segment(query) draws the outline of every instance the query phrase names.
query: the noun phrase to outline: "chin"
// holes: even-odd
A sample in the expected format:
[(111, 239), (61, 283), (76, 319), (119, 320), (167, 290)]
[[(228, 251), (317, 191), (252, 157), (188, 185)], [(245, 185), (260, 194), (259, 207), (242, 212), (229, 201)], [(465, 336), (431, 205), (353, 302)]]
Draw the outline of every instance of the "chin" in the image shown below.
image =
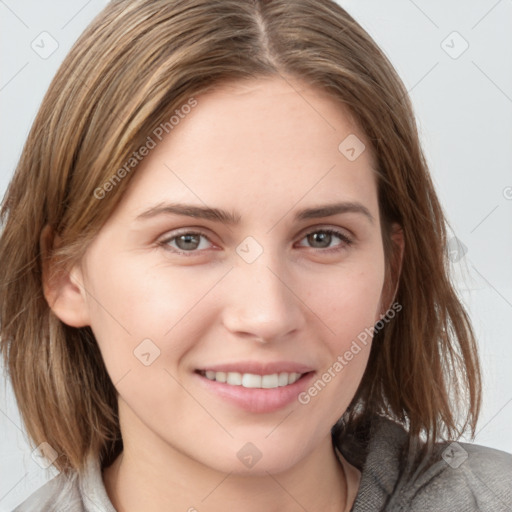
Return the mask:
[(286, 472), (300, 462), (309, 452), (312, 447), (307, 445), (304, 441), (308, 437), (286, 435), (285, 430), (274, 438), (272, 433), (269, 437), (267, 430), (264, 435), (244, 436), (243, 440), (238, 435), (236, 440), (230, 440), (229, 446), (219, 447), (209, 457), (201, 457), (205, 464), (215, 470), (241, 476), (260, 476), (265, 477), (269, 474), (275, 474)]

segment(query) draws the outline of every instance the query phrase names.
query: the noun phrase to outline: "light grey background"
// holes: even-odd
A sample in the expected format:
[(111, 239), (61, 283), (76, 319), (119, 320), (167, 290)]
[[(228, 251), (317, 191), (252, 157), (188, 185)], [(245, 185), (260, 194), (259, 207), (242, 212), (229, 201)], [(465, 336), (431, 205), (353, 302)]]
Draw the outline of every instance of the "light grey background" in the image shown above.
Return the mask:
[[(464, 244), (468, 252), (452, 266), (461, 297), (469, 309), (479, 340), (485, 380), (484, 408), (475, 442), (512, 452), (512, 337), (509, 326), (512, 311), (512, 0), (474, 0), (463, 2), (452, 0), (341, 0), (341, 4), (358, 20), (384, 50), (398, 71), (411, 94), (423, 143), (437, 189), (455, 236)], [(0, 0), (0, 141), (0, 189), (2, 195), (11, 176), (32, 122), (50, 81), (71, 45), (93, 17), (108, 3), (104, 0), (56, 0), (41, 2), (25, 0)], [(0, 378), (0, 511), (9, 511), (53, 474), (52, 470), (44, 470), (33, 460), (9, 386)], [(59, 46), (51, 55), (47, 55), (55, 44)]]

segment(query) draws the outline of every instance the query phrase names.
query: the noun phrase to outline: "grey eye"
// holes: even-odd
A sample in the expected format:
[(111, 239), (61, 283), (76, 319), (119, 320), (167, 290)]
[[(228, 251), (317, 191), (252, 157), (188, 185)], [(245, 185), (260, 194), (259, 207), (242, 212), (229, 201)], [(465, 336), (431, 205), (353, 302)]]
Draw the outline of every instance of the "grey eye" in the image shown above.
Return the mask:
[(318, 232), (312, 233), (307, 236), (308, 241), (312, 247), (319, 248), (325, 248), (330, 246), (332, 239), (332, 234), (324, 231), (320, 231)]
[(175, 237), (176, 244), (180, 250), (193, 250), (197, 249), (200, 243), (201, 235), (190, 233), (192, 234), (185, 234)]

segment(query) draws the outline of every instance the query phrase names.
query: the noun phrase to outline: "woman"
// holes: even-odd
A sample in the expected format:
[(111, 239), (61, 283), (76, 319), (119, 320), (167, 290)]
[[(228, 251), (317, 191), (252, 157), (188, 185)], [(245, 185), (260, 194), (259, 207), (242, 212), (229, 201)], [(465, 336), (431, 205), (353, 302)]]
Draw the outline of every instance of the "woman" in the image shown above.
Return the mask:
[(227, 506), (249, 510), (499, 510), (512, 506), (512, 456), (498, 451), (454, 442), (466, 428), (474, 433), (480, 405), (480, 375), (473, 330), (448, 278), (444, 218), (423, 156), (408, 95), (389, 62), (364, 30), (340, 7), (331, 1), (120, 1), (112, 3), (93, 21), (66, 58), (44, 99), (3, 204), (1, 334), (3, 352), (26, 429), (36, 445), (62, 472), (16, 510), (158, 511), (163, 510), (225, 510)]

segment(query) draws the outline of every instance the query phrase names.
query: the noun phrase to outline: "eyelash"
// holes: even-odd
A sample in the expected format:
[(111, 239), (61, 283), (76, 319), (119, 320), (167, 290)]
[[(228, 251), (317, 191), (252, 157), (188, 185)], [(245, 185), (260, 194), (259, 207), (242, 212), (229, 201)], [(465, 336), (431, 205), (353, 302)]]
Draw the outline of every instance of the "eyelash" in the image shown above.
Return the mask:
[[(311, 248), (324, 253), (333, 253), (338, 252), (352, 245), (353, 241), (343, 233), (331, 228), (322, 228), (320, 229), (315, 229), (306, 233), (302, 236), (301, 241), (310, 235), (318, 233), (323, 233), (336, 236), (343, 242), (336, 246), (329, 248)], [(164, 239), (157, 243), (165, 249), (175, 254), (182, 255), (187, 257), (194, 256), (203, 251), (195, 249), (190, 251), (183, 251), (169, 246), (169, 243), (184, 235), (193, 235), (203, 237), (207, 239), (211, 244), (211, 242), (207, 235), (201, 232), (191, 231), (184, 231)]]

